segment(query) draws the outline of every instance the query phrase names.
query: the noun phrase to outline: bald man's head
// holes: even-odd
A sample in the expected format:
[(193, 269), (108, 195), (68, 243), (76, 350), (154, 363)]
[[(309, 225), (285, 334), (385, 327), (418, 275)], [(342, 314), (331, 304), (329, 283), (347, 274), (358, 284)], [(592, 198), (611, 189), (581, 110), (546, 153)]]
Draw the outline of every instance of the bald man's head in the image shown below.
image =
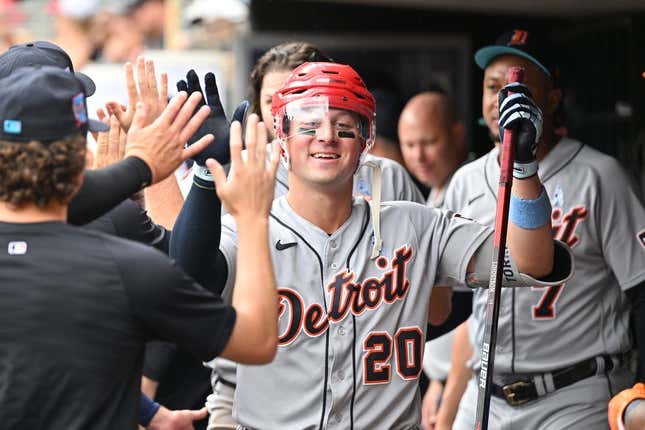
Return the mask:
[(439, 92), (427, 91), (416, 95), (410, 99), (403, 110), (399, 119), (398, 128), (399, 139), (404, 160), (407, 167), (418, 180), (431, 187), (443, 187), (448, 179), (463, 161), (465, 157), (464, 136), (464, 127), (461, 122), (456, 121), (453, 101), (447, 96)]
[(436, 121), (441, 121), (444, 126), (448, 126), (455, 121), (454, 105), (451, 99), (443, 93), (432, 91), (427, 91), (418, 94), (411, 98), (407, 103), (400, 117), (406, 121), (416, 122), (421, 121), (425, 122)]

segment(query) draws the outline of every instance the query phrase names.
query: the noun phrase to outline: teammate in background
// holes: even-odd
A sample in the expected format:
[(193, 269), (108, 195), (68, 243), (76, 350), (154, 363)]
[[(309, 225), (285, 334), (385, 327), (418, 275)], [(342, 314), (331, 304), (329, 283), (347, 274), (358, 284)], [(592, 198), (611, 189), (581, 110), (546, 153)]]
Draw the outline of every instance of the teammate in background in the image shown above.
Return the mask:
[[(444, 207), (492, 226), (495, 216), (497, 183), (499, 178), (500, 118), (498, 111), (498, 93), (504, 87), (509, 66), (522, 66), (525, 70), (525, 82), (543, 115), (543, 132), (537, 148), (538, 174), (546, 189), (552, 205), (551, 216), (555, 238), (567, 243), (572, 248), (576, 261), (575, 276), (567, 283), (547, 288), (502, 290), (497, 345), (489, 420), (489, 427), (503, 429), (605, 429), (607, 425), (607, 405), (612, 395), (632, 384), (634, 376), (629, 369), (632, 346), (629, 327), (630, 308), (638, 307), (636, 329), (639, 347), (645, 345), (642, 308), (645, 286), (645, 212), (617, 161), (575, 140), (555, 135), (562, 95), (558, 83), (558, 70), (551, 56), (558, 51), (538, 36), (523, 30), (516, 30), (500, 36), (495, 43), (476, 52), (475, 61), (484, 71), (482, 108), (484, 117), (495, 146), (488, 154), (463, 167), (454, 175), (446, 194)], [(472, 429), (475, 421), (479, 360), (472, 360), (475, 377), (469, 381), (453, 426), (455, 430)], [(487, 293), (477, 290), (473, 306), (474, 325), (468, 328), (474, 352), (477, 356), (482, 342)]]
[[(232, 149), (235, 171), (229, 182), (218, 180), (218, 191), (244, 229), (240, 233), (240, 264), (247, 266), (237, 283), (232, 308), (188, 278), (161, 254), (151, 248), (65, 224), (69, 201), (83, 180), (87, 129), (100, 131), (100, 123), (88, 120), (83, 83), (68, 71), (53, 67), (22, 68), (0, 82), (0, 221), (0, 242), (4, 251), (0, 256), (0, 324), (0, 368), (11, 370), (0, 373), (0, 421), (6, 429), (127, 429), (136, 427), (139, 405), (138, 386), (144, 338), (156, 335), (174, 339), (205, 360), (220, 355), (250, 363), (266, 363), (274, 357), (276, 344), (275, 282), (267, 248), (267, 220), (277, 159), (266, 169), (264, 144), (257, 158), (242, 162), (240, 128), (234, 128)], [(200, 97), (178, 94), (151, 125), (145, 125), (150, 108), (140, 103), (128, 136), (128, 146), (138, 148), (151, 139), (161, 148), (172, 147), (166, 141), (184, 142), (195, 132), (207, 114), (207, 109), (195, 110)], [(246, 140), (250, 152), (255, 148), (254, 141)], [(204, 147), (198, 144), (188, 155)], [(203, 333), (212, 333), (206, 342)], [(207, 144), (213, 136), (202, 139)]]
[(406, 167), (419, 181), (431, 189), (426, 204), (436, 207), (442, 207), (444, 194), (452, 175), (466, 159), (466, 150), (464, 140), (465, 129), (463, 123), (456, 118), (453, 101), (445, 94), (439, 91), (426, 91), (416, 95), (407, 102), (399, 118), (398, 129), (401, 150)]
[[(398, 122), (399, 141), (406, 167), (418, 181), (431, 189), (426, 205), (439, 208), (442, 206), (444, 192), (452, 175), (465, 160), (464, 125), (455, 116), (453, 101), (439, 89), (420, 93), (411, 98), (404, 107)], [(452, 347), (453, 331), (426, 343), (424, 355), (424, 371), (430, 382), (422, 400), (422, 425), (425, 430), (432, 430), (450, 366), (450, 354)], [(472, 291), (457, 291), (453, 294), (452, 309), (453, 316), (471, 313)]]
[[(354, 177), (363, 153), (370, 149), (374, 136), (374, 100), (353, 68), (335, 63), (306, 63), (296, 68), (273, 97), (272, 112), (275, 118), (276, 136), (282, 147), (289, 183), (288, 193), (274, 201), (269, 222), (271, 251), (279, 288), (279, 348), (275, 363), (267, 366), (238, 366), (234, 410), (235, 419), (245, 428), (409, 428), (419, 424), (418, 378), (432, 286), (453, 279), (465, 283), (468, 272), (488, 274), (490, 261), (491, 230), (473, 222), (421, 205), (399, 201), (380, 204), (353, 197)], [(215, 249), (202, 239), (219, 233), (211, 220), (219, 214), (218, 203), (204, 182), (192, 188), (175, 226), (171, 250), (180, 241), (177, 255), (221, 276), (216, 282), (226, 283), (227, 292), (240, 274), (234, 263), (237, 250), (237, 226), (228, 215), (222, 222), (220, 250)], [(523, 220), (510, 225), (508, 243), (516, 267), (535, 276), (545, 276), (555, 269), (549, 212), (537, 177), (514, 181), (513, 195), (541, 206), (528, 217), (542, 226), (525, 230)], [(468, 275), (468, 280), (477, 279), (487, 285), (486, 276)], [(518, 153), (530, 153), (531, 144), (518, 148)], [(512, 104), (512, 109), (525, 113), (522, 104)]]

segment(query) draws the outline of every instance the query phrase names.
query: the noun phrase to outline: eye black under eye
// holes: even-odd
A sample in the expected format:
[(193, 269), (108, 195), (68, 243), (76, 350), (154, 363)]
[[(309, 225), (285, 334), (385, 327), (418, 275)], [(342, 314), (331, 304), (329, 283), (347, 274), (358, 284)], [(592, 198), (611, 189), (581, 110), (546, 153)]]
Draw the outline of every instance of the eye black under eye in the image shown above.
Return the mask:
[(356, 136), (354, 132), (352, 131), (338, 131), (338, 137), (341, 138), (355, 138)]
[(312, 136), (315, 135), (315, 130), (311, 128), (298, 127), (298, 134), (303, 135), (308, 135)]

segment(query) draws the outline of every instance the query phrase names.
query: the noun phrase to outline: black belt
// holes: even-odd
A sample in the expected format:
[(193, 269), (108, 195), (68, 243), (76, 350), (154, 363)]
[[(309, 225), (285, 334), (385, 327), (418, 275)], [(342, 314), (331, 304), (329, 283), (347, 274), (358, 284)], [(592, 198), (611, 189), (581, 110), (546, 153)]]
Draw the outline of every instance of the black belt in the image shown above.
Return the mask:
[[(537, 390), (535, 378), (532, 380), (520, 380), (501, 386), (493, 383), (491, 389), (491, 394), (497, 397), (505, 399), (508, 404), (512, 406), (516, 406), (521, 405), (538, 398), (548, 393), (573, 384), (581, 380), (595, 375), (599, 369), (597, 359), (604, 361), (604, 371), (609, 372), (614, 366), (614, 361), (609, 355), (598, 356), (549, 373), (537, 375), (543, 385), (542, 390)], [(552, 384), (544, 382), (552, 377)]]

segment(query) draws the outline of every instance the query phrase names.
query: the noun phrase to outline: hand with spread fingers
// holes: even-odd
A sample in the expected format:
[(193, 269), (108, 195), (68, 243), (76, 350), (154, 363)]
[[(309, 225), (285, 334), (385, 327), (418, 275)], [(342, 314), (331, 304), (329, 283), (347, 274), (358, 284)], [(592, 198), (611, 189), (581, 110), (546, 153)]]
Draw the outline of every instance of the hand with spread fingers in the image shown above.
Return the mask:
[(199, 166), (204, 166), (206, 159), (213, 158), (223, 165), (228, 164), (230, 160), (229, 135), (229, 124), (222, 105), (214, 73), (207, 73), (204, 78), (204, 92), (195, 71), (191, 69), (187, 73), (186, 80), (181, 80), (177, 82), (177, 87), (178, 91), (185, 91), (189, 94), (198, 93), (202, 95), (202, 100), (199, 107), (206, 105), (211, 109), (208, 117), (202, 124), (195, 134), (189, 140), (187, 145), (191, 145), (196, 141), (209, 132), (215, 136), (215, 140), (205, 150), (198, 154), (193, 159)]
[(122, 128), (127, 132), (131, 126), (136, 112), (137, 103), (142, 102), (149, 107), (147, 112), (146, 125), (151, 123), (161, 114), (168, 102), (168, 78), (166, 73), (162, 73), (158, 83), (153, 61), (142, 57), (138, 57), (136, 62), (137, 74), (135, 82), (133, 66), (129, 61), (125, 66), (125, 74), (128, 99), (128, 105), (124, 106), (117, 102), (111, 101), (106, 104), (109, 115), (114, 115), (118, 120)]
[(280, 158), (279, 146), (274, 144), (271, 154), (271, 158), (268, 163), (266, 159), (267, 131), (264, 125), (255, 113), (249, 116), (245, 132), (246, 154), (242, 158), (242, 128), (238, 121), (233, 122), (230, 129), (231, 168), (228, 178), (227, 178), (222, 165), (214, 159), (207, 159), (206, 163), (212, 174), (216, 187), (217, 194), (223, 203), (239, 223), (241, 218), (267, 218), (270, 211), (273, 198), (276, 172)]
[(152, 174), (152, 183), (157, 183), (171, 174), (185, 160), (193, 157), (204, 149), (213, 139), (213, 134), (206, 134), (192, 145), (185, 149), (185, 145), (189, 138), (194, 135), (197, 130), (209, 114), (209, 108), (205, 106), (197, 109), (201, 99), (201, 94), (193, 94), (189, 96), (184, 92), (180, 92), (171, 100), (163, 111), (152, 123), (148, 123), (150, 112), (154, 108), (141, 101), (137, 103), (136, 110), (131, 126), (127, 134), (125, 153), (125, 157), (135, 156), (143, 160), (150, 167)]

